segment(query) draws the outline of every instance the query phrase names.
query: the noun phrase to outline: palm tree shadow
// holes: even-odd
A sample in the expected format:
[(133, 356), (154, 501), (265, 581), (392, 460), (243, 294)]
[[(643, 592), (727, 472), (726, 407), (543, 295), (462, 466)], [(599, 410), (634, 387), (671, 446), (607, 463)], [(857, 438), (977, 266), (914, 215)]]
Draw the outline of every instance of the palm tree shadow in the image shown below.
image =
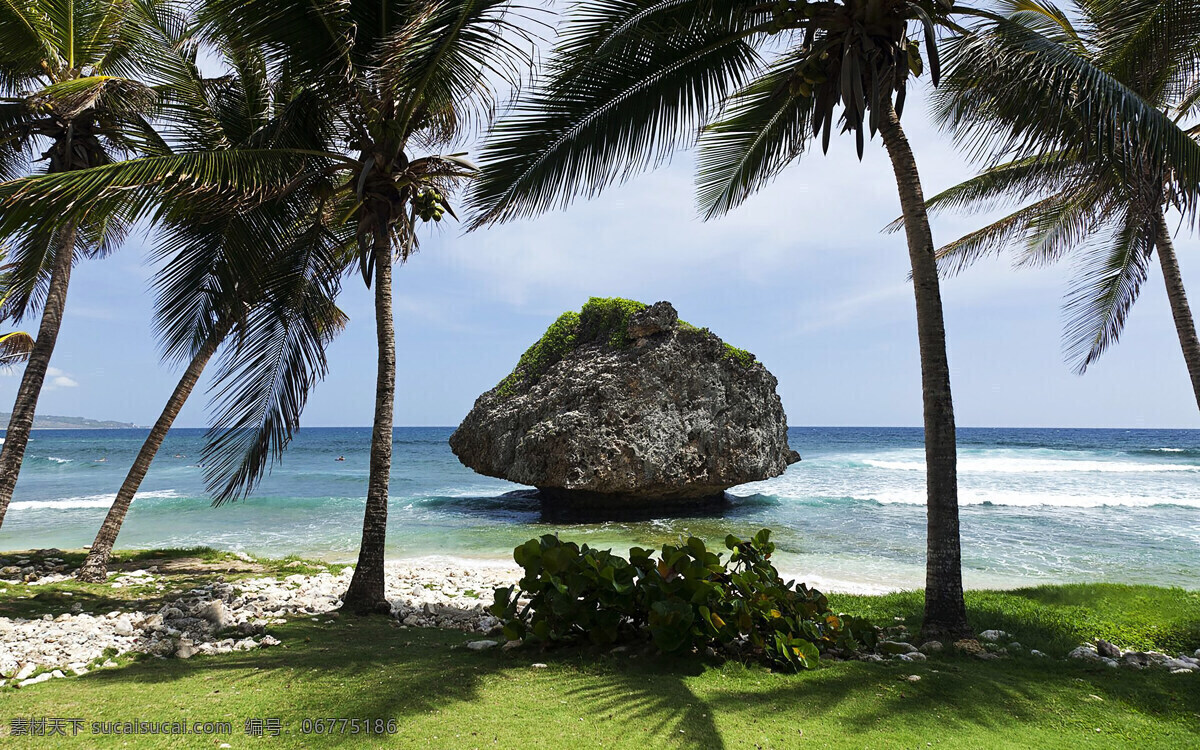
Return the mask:
[[(148, 659), (119, 668), (94, 671), (78, 679), (97, 684), (114, 696), (125, 692), (121, 686), (133, 683), (166, 684), (200, 676), (218, 688), (252, 690), (259, 681), (278, 691), (280, 712), (295, 717), (329, 717), (331, 694), (336, 696), (338, 715), (403, 719), (477, 697), (478, 685), (492, 673), (510, 666), (500, 660), (483, 658), (460, 647), (464, 638), (463, 634), (429, 629), (398, 630), (380, 617), (354, 624), (355, 631), (348, 630), (345, 621), (323, 627), (316, 623), (294, 623), (278, 631), (287, 646), (311, 638), (314, 643), (331, 643), (291, 649), (282, 646), (215, 656), (195, 656), (188, 660)], [(345, 691), (343, 685), (372, 685), (374, 689)]]
[[(728, 691), (708, 701), (716, 711), (731, 711), (752, 701), (769, 713), (778, 711), (793, 714), (802, 727), (806, 718), (837, 724), (845, 736), (868, 735), (877, 728), (902, 726), (927, 727), (930, 715), (936, 715), (948, 735), (967, 727), (983, 729), (998, 736), (1015, 725), (1046, 720), (1044, 707), (1061, 700), (1064, 681), (1073, 683), (1073, 692), (1112, 704), (1123, 704), (1146, 716), (1166, 716), (1179, 713), (1179, 700), (1191, 711), (1200, 711), (1200, 691), (1175, 691), (1153, 674), (1139, 673), (1118, 676), (1101, 666), (1082, 667), (1053, 663), (1020, 664), (954, 659), (916, 667), (909, 665), (847, 664), (835, 669), (801, 673), (765, 692)], [(912, 684), (904, 678), (917, 671), (921, 681)], [(873, 692), (875, 701), (861, 699)]]
[(588, 680), (563, 693), (598, 719), (620, 716), (623, 722), (646, 733), (646, 745), (651, 746), (676, 745), (690, 747), (721, 749), (726, 746), (716, 726), (711, 707), (688, 687), (685, 678), (701, 674), (704, 666), (695, 660), (683, 661), (662, 657), (645, 666), (632, 667), (628, 664), (615, 665), (610, 671), (600, 675), (590, 674)]

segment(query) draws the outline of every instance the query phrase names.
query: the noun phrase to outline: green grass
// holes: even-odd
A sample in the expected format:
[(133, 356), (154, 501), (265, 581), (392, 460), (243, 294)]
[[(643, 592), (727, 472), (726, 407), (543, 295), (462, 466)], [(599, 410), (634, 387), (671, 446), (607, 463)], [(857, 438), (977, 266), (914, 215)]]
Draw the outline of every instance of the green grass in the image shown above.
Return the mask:
[[(1128, 649), (1191, 653), (1200, 646), (1200, 592), (1174, 588), (1112, 584), (1070, 584), (1001, 591), (967, 591), (966, 599), (970, 621), (976, 631), (995, 628), (1011, 632), (1023, 646), (1061, 657), (1082, 642), (1102, 638)], [(923, 604), (921, 592), (904, 592), (880, 596), (830, 596), (832, 608), (867, 616), (880, 625), (889, 625), (893, 617), (904, 617), (912, 630), (920, 620)]]
[[(383, 618), (342, 617), (330, 623), (301, 618), (270, 630), (285, 642), (278, 648), (186, 660), (141, 659), (79, 678), (58, 679), (25, 689), (0, 688), (0, 733), (13, 717), (79, 717), (90, 721), (143, 719), (233, 722), (231, 737), (79, 737), (77, 747), (252, 747), (341, 747), (347, 738), (303, 736), (300, 729), (305, 718), (348, 717), (396, 719), (397, 734), (355, 743), (364, 747), (460, 748), (800, 748), (807, 747), (924, 748), (1052, 748), (1195, 747), (1200, 731), (1200, 675), (1171, 675), (1158, 670), (1130, 671), (1056, 659), (1014, 658), (987, 662), (947, 656), (916, 664), (831, 663), (802, 674), (776, 674), (758, 666), (696, 658), (666, 658), (639, 650), (619, 654), (583, 649), (468, 652), (461, 645), (477, 637), (444, 631), (401, 628)], [(1010, 630), (1024, 645), (1060, 654), (1083, 638), (1106, 636), (1123, 645), (1175, 651), (1200, 647), (1200, 596), (1197, 592), (1141, 586), (1075, 585), (968, 594), (972, 625)], [(893, 625), (900, 616), (913, 631), (919, 626), (920, 595), (908, 593), (877, 597), (831, 596), (834, 608), (871, 616), (882, 625)], [(243, 734), (245, 720), (279, 718), (285, 735), (257, 740)], [(42, 747), (51, 744), (47, 738), (0, 737), (0, 747)], [(269, 562), (281, 574), (296, 570)], [(46, 594), (73, 584), (52, 584)]]

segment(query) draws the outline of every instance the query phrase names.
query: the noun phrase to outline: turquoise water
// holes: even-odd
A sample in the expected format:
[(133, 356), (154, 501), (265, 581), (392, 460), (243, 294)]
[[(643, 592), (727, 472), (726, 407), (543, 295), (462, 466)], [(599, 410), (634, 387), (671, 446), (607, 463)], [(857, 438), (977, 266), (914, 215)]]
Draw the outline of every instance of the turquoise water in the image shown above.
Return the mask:
[[(805, 458), (780, 478), (732, 489), (730, 506), (719, 514), (632, 522), (558, 523), (543, 520), (536, 500), (510, 495), (519, 486), (477, 475), (460, 465), (446, 444), (451, 428), (397, 428), (389, 521), (389, 555), (400, 558), (438, 554), (472, 558), (508, 558), (513, 546), (534, 535), (552, 532), (603, 547), (654, 546), (691, 534), (718, 541), (727, 533), (750, 533), (764, 526), (774, 530), (781, 568), (825, 587), (869, 591), (919, 586), (923, 579), (924, 527), (923, 450), (919, 429), (793, 427), (789, 441)], [(1200, 431), (1143, 430), (967, 429), (960, 430), (960, 491), (965, 578), (969, 586), (1012, 586), (1045, 582), (1101, 580), (1200, 587)], [(269, 555), (298, 554), (351, 561), (356, 553), (366, 486), (369, 428), (310, 428), (302, 431), (278, 466), (250, 499), (213, 509), (203, 494), (203, 470), (196, 465), (203, 442), (203, 430), (173, 430), (143, 485), (121, 534), (119, 547), (147, 547), (205, 545)], [(146, 432), (140, 430), (35, 431), (14, 500), (0, 534), (0, 549), (89, 545)]]

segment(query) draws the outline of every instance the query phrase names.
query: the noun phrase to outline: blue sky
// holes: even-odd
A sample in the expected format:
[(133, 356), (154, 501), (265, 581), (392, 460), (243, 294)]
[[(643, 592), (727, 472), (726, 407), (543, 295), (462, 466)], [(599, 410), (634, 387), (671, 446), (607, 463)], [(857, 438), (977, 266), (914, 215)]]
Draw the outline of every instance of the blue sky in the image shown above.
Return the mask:
[[(899, 211), (891, 170), (879, 140), (869, 143), (862, 163), (855, 158), (852, 137), (834, 141), (828, 156), (813, 152), (737, 212), (706, 224), (695, 217), (690, 156), (567, 210), (466, 235), (450, 224), (424, 235), (421, 252), (395, 273), (398, 373), (397, 425), (456, 425), (477, 396), (509, 372), (522, 352), (560, 312), (581, 306), (589, 296), (624, 296), (648, 302), (670, 299), (683, 317), (754, 353), (777, 376), (784, 405), (792, 425), (920, 425), (921, 413), (915, 315), (903, 235), (879, 232)], [(943, 285), (956, 412), (962, 426), (1200, 427), (1200, 422), (1156, 266), (1132, 314), (1122, 341), (1083, 377), (1073, 375), (1061, 357), (1061, 301), (1070, 267), (1016, 272), (1000, 260), (980, 265)], [(38, 412), (151, 424), (179, 375), (161, 364), (150, 327), (151, 305), (143, 238), (134, 237), (112, 258), (77, 265), (57, 350)], [(313, 395), (302, 422), (305, 426), (366, 425), (371, 420), (375, 365), (373, 316), (369, 292), (351, 278), (340, 301), (352, 322), (330, 351), (331, 372)], [(929, 195), (970, 175), (973, 168), (929, 123), (920, 97), (911, 97), (905, 121)], [(1196, 242), (1186, 233), (1177, 238), (1183, 274), (1200, 301), (1200, 265)], [(934, 222), (935, 242), (948, 241), (977, 226), (982, 218), (942, 217)], [(203, 426), (206, 396), (198, 391), (177, 421), (178, 426)], [(10, 408), (20, 371), (0, 376), (0, 411)]]

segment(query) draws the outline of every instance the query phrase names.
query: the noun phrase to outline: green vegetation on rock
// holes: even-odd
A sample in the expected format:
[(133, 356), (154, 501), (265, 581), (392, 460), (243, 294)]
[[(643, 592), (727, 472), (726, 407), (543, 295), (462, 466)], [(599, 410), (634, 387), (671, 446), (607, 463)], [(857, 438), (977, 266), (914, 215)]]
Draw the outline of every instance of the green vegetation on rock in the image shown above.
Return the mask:
[(738, 348), (723, 342), (725, 351), (724, 358), (734, 360), (745, 367), (749, 367), (757, 362), (753, 354), (743, 349)]
[[(759, 362), (753, 354), (746, 350), (735, 347), (723, 341), (722, 342), (725, 352), (722, 358), (734, 360), (745, 367), (750, 367)], [(680, 319), (677, 327), (686, 334), (717, 337), (706, 327), (698, 327)]]
[(571, 310), (562, 314), (547, 330), (543, 336), (523, 353), (516, 368), (499, 385), (497, 389), (501, 396), (511, 395), (526, 380), (533, 382), (577, 345), (577, 332), (581, 315)]
[[(523, 353), (515, 369), (498, 384), (497, 394), (503, 397), (514, 395), (523, 385), (536, 383), (546, 371), (577, 347), (590, 344), (603, 344), (617, 348), (631, 345), (627, 330), (631, 316), (649, 307), (642, 302), (616, 297), (611, 298), (591, 297), (578, 313), (571, 311), (565, 312), (549, 327), (543, 336)], [(725, 349), (724, 359), (731, 359), (746, 367), (756, 364), (757, 360), (750, 352), (722, 342)], [(707, 328), (700, 328), (679, 319), (678, 326), (681, 332), (719, 338)]]
[(631, 316), (647, 308), (644, 303), (621, 298), (604, 298), (592, 297), (583, 307), (580, 314), (579, 343), (606, 343), (615, 347), (625, 346), (632, 343), (626, 333)]

